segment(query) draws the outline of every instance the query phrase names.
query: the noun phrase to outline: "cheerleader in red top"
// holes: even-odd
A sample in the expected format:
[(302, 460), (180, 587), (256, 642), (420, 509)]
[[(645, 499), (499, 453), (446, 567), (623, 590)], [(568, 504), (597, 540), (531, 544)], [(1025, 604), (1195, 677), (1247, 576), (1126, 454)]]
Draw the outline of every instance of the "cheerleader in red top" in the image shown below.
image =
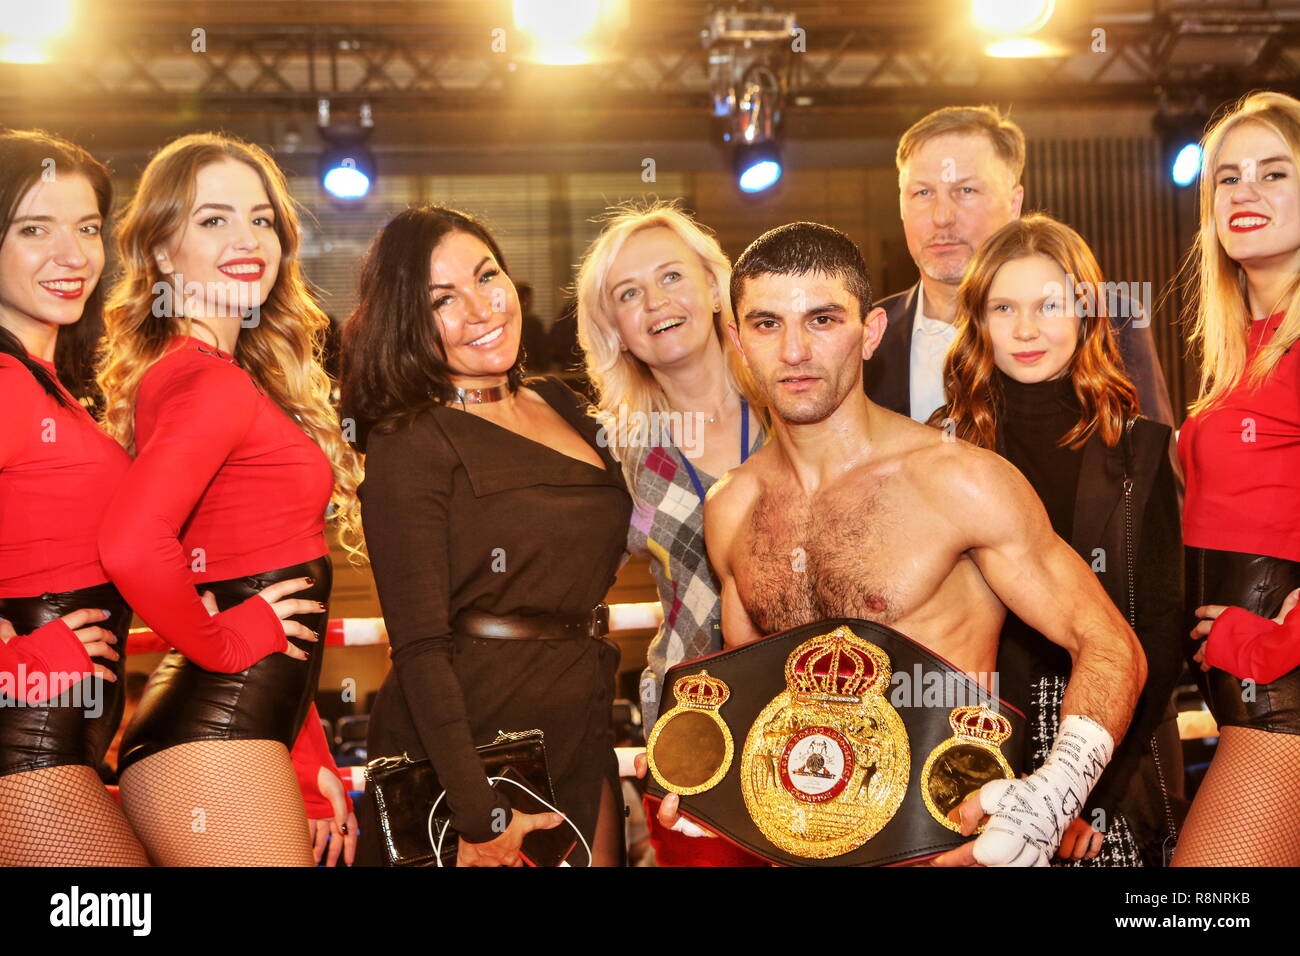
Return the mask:
[(148, 865), (147, 856), (96, 772), (122, 715), (121, 654), (132, 613), (103, 570), (97, 555), (96, 534), (103, 512), (130, 464), (123, 450), (99, 428), (63, 383), (80, 391), (88, 385), (93, 350), (102, 328), (103, 223), (112, 202), (108, 170), (81, 148), (42, 132), (0, 132), (0, 410), (0, 642), (0, 865)]
[(1187, 819), (1174, 865), (1300, 865), (1300, 830), (1294, 824), (1294, 809), (1300, 802), (1300, 613), (1293, 613), (1300, 587), (1300, 294), (1300, 101), (1274, 92), (1247, 96), (1206, 135), (1201, 191), (1201, 226), (1196, 249), (1200, 267), (1199, 305), (1193, 337), (1203, 355), (1200, 396), (1180, 434), (1179, 449), (1187, 479), (1184, 525), (1190, 618), (1196, 653), (1203, 690), (1222, 731), (1216, 753)]
[(299, 273), (299, 224), (282, 173), (261, 149), (223, 136), (198, 133), (175, 140), (151, 159), (120, 227), (119, 248), (125, 271), (106, 313), (108, 339), (100, 374), (109, 431), (136, 457), (100, 531), (99, 551), (108, 573), (138, 614), (174, 648), (155, 671), (121, 743), (119, 773), (123, 806), (154, 862), (161, 865), (295, 865), (312, 863), (312, 845), (298, 788), (329, 787), (333, 805), (334, 856), (346, 838), (349, 863), (355, 847), (355, 829), (312, 703), (319, 677), (332, 572), (324, 533), (326, 512), (337, 489), (340, 504), (352, 499), (358, 470), (328, 399), (330, 384), (318, 360), (328, 319), (314, 304)]

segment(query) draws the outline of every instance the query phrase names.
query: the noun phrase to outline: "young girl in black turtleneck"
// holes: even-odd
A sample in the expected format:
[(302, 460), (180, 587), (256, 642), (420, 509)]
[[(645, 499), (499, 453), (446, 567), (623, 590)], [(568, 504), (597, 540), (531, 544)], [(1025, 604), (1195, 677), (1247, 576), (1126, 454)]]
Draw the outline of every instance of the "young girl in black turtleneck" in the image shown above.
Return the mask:
[[(1181, 541), (1176, 477), (1170, 454), (1171, 429), (1138, 415), (1137, 392), (1125, 374), (1107, 315), (1108, 297), (1094, 256), (1074, 229), (1036, 213), (1008, 224), (988, 239), (970, 265), (958, 294), (957, 335), (945, 361), (946, 402), (929, 421), (958, 438), (996, 450), (1018, 467), (1038, 493), (1055, 530), (1091, 566), (1117, 607), (1129, 617), (1147, 655), (1148, 678), (1127, 733), (1081, 814), (1062, 839), (1059, 859), (1095, 865), (1160, 865), (1170, 856), (1183, 810), (1182, 761), (1172, 696), (1182, 666)], [(1039, 767), (1056, 735), (1062, 694), (1071, 670), (1071, 656), (1009, 613), (999, 648), (999, 694), (1029, 715), (1029, 738), (1022, 741), (1030, 770)]]

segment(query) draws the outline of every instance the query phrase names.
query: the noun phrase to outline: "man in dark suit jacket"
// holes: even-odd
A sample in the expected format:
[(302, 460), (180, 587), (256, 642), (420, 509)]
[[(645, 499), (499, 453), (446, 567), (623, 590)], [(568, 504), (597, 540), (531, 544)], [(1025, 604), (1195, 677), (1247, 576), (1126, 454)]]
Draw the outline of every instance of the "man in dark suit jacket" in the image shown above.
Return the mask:
[[(874, 403), (923, 422), (943, 403), (942, 370), (944, 356), (955, 335), (956, 293), (967, 266), (982, 243), (1000, 228), (1020, 215), (1023, 197), (1024, 135), (1018, 126), (991, 107), (949, 107), (931, 113), (910, 128), (901, 139), (897, 153), (900, 187), (900, 210), (908, 246), (921, 280), (909, 289), (875, 303), (886, 311), (888, 324), (880, 345), (864, 369), (864, 388)], [(1145, 314), (1128, 296), (1120, 296), (1111, 319), (1126, 370), (1138, 391), (1142, 415), (1174, 427), (1168, 390)]]

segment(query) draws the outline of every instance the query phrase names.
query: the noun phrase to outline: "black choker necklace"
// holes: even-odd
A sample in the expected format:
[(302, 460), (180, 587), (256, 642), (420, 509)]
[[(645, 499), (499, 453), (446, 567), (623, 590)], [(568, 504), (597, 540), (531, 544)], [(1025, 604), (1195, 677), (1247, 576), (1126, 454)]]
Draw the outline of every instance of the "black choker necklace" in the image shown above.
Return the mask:
[(496, 402), (505, 399), (511, 392), (508, 383), (484, 388), (463, 389), (465, 388), (455, 387), (455, 401), (463, 405), (469, 403), (475, 404)]

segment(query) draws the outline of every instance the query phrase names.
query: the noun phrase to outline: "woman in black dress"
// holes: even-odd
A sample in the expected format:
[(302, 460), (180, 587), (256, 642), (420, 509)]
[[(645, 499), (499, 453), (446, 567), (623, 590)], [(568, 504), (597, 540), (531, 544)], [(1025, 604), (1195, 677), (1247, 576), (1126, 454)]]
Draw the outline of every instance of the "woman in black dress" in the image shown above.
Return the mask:
[[(1020, 469), (1041, 498), (1054, 529), (1093, 569), (1116, 606), (1130, 618), (1147, 658), (1148, 679), (1127, 732), (1081, 813), (1062, 838), (1059, 858), (1099, 865), (1160, 865), (1170, 852), (1183, 806), (1181, 753), (1172, 696), (1182, 665), (1180, 523), (1169, 427), (1139, 416), (1136, 390), (1125, 375), (1108, 317), (1109, 300), (1094, 256), (1074, 229), (1037, 213), (1009, 223), (987, 240), (969, 267), (958, 295), (958, 332), (945, 361), (946, 404), (935, 412), (929, 423), (1003, 455)], [(1027, 766), (1039, 766), (1057, 732), (1063, 690), (1072, 668), (1069, 655), (1010, 614), (998, 645), (999, 692), (1030, 717)]]
[[(369, 755), (429, 757), (447, 794), (452, 826), (459, 835), (457, 865), (518, 865), (520, 841), (531, 828), (557, 825), (559, 817), (511, 811), (509, 794), (490, 787), (475, 749), (502, 732), (542, 729), (557, 805), (589, 842), (595, 864), (616, 864), (621, 857), (621, 806), (610, 724), (619, 649), (606, 638), (602, 602), (622, 558), (631, 507), (617, 464), (600, 442), (582, 399), (554, 377), (521, 381), (521, 311), (498, 245), (480, 223), (460, 212), (425, 205), (399, 214), (376, 238), (363, 265), (359, 304), (345, 328), (342, 371), (344, 422), (355, 421), (357, 447), (366, 453), (366, 477), (359, 491), (366, 540), (392, 649), (392, 666), (370, 716)], [(359, 863), (383, 863), (372, 794), (368, 789), (360, 809)], [(580, 847), (570, 858), (576, 866), (587, 862)]]

